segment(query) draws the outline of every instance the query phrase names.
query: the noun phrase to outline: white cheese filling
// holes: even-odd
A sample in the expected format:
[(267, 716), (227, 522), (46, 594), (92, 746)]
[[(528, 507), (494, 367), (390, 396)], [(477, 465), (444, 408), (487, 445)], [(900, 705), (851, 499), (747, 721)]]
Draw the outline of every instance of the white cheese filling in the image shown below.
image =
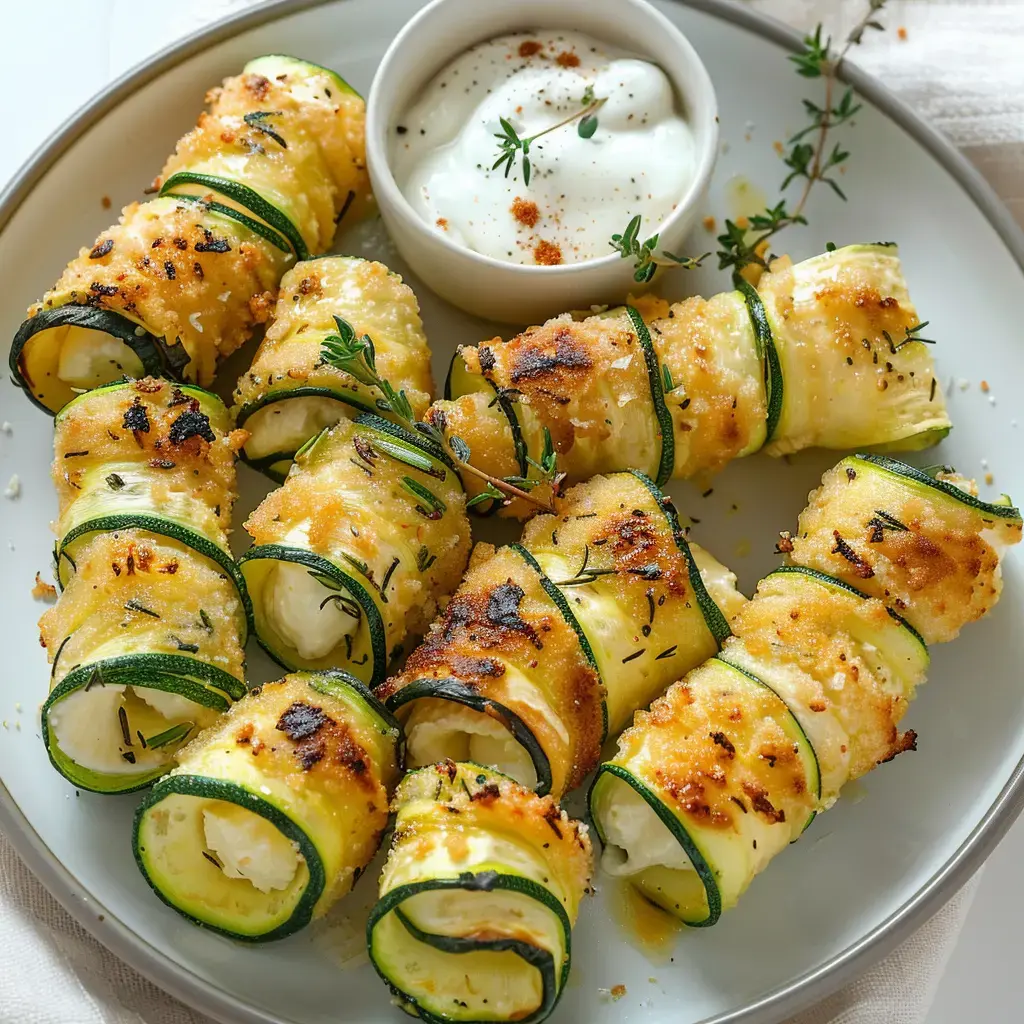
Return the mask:
[(603, 870), (612, 876), (623, 877), (633, 876), (650, 867), (659, 866), (679, 870), (693, 870), (692, 863), (676, 839), (650, 806), (637, 792), (625, 783), (618, 782), (601, 820), (605, 840), (601, 863)]
[(307, 567), (296, 563), (281, 561), (269, 571), (263, 597), (264, 613), (270, 625), (287, 644), (294, 648), (301, 658), (311, 660), (322, 659), (343, 642), (346, 633), (353, 629), (354, 620), (342, 610), (340, 601), (330, 599), (336, 592), (326, 588), (311, 575)]
[(71, 386), (84, 389), (91, 389), (119, 378), (124, 375), (138, 378), (144, 375), (144, 369), (138, 356), (123, 342), (100, 331), (77, 327), (67, 327), (61, 345), (56, 376)]
[(417, 767), (434, 763), (450, 758), (461, 761), (469, 760), (495, 769), (509, 776), (527, 788), (535, 787), (538, 780), (532, 760), (523, 746), (519, 744), (508, 730), (497, 721), (470, 709), (452, 705), (451, 709), (418, 722), (415, 709), (405, 729), (409, 767)]
[[(138, 726), (144, 735), (153, 736), (180, 722), (195, 720), (197, 708), (194, 703), (174, 693), (141, 687), (135, 688), (113, 685), (99, 685), (74, 692), (54, 706), (48, 716), (48, 725), (60, 750), (76, 764), (99, 773), (122, 774), (147, 771), (166, 759), (173, 748), (145, 749), (136, 735)], [(125, 690), (130, 688), (136, 696), (158, 714), (142, 716), (126, 712), (130, 745), (126, 745), (118, 709), (123, 706)], [(125, 758), (124, 753), (130, 753), (133, 760)]]
[(302, 858), (297, 844), (287, 838), (263, 817), (237, 805), (220, 802), (203, 809), (203, 829), (207, 847), (216, 857), (225, 876), (229, 878), (246, 880), (263, 893), (286, 889), (296, 875)]
[(245, 446), (246, 455), (252, 459), (259, 459), (275, 453), (288, 453), (297, 451), (306, 441), (320, 433), (324, 428), (338, 423), (345, 415), (343, 404), (330, 398), (309, 396), (285, 399), (272, 403), (252, 414), (245, 422), (245, 429), (251, 432)]

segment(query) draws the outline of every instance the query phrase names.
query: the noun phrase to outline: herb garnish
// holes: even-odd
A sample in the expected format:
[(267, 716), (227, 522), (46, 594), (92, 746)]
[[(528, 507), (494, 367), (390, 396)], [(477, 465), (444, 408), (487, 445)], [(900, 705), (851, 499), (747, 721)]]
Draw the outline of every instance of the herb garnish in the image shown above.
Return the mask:
[(243, 120), (250, 127), (266, 135), (277, 143), (283, 148), (288, 148), (286, 140), (266, 122), (267, 118), (281, 115), (282, 111), (254, 111), (244, 115)]
[(144, 741), (144, 745), (149, 749), (157, 748), (178, 742), (184, 739), (194, 727), (194, 723), (190, 722), (184, 722), (174, 726)]
[(638, 236), (642, 221), (641, 215), (637, 214), (629, 222), (621, 234), (612, 234), (609, 245), (620, 253), (622, 259), (634, 258), (634, 280), (639, 283), (650, 282), (659, 266), (680, 266), (684, 269), (693, 269), (700, 266), (703, 260), (712, 254), (707, 252), (698, 257), (680, 256), (664, 251), (659, 255), (655, 255), (659, 240), (659, 233), (654, 234), (641, 243)]
[[(365, 334), (357, 338), (354, 327), (340, 316), (333, 316), (339, 333), (323, 339), (320, 356), (324, 363), (348, 373), (365, 386), (377, 388), (384, 397), (376, 402), (382, 411), (391, 414), (408, 429), (432, 442), (448, 453), (459, 469), (485, 481), (485, 490), (469, 500), (466, 507), (470, 507), (491, 499), (506, 504), (517, 497), (548, 511), (554, 511), (552, 506), (529, 493), (536, 485), (548, 483), (556, 490), (563, 476), (556, 471), (556, 455), (549, 431), (545, 428), (543, 450), (539, 461), (527, 459), (542, 475), (537, 479), (518, 476), (501, 478), (490, 475), (470, 464), (471, 449), (464, 440), (456, 436), (447, 439), (442, 429), (434, 423), (417, 421), (404, 390), (396, 391), (388, 380), (379, 375), (375, 361), (375, 347), (369, 335)], [(421, 512), (429, 518), (438, 518), (446, 509), (445, 504), (424, 487), (406, 476), (402, 485), (430, 506)], [(393, 450), (384, 454), (396, 455)]]
[[(718, 236), (719, 269), (731, 268), (737, 273), (750, 266), (766, 269), (770, 263), (769, 242), (777, 234), (790, 226), (808, 224), (804, 213), (812, 190), (818, 182), (826, 183), (842, 200), (847, 198), (833, 176), (846, 162), (851, 154), (838, 143), (828, 150), (829, 133), (832, 129), (848, 123), (862, 109), (850, 87), (836, 101), (835, 96), (838, 73), (850, 49), (861, 43), (867, 29), (885, 31), (876, 17), (889, 0), (867, 0), (868, 9), (847, 36), (842, 47), (837, 53), (832, 50), (832, 37), (825, 37), (820, 23), (803, 41), (803, 50), (787, 58), (795, 65), (797, 74), (808, 79), (821, 78), (824, 82), (824, 100), (822, 105), (808, 99), (802, 101), (809, 123), (790, 138), (780, 154), (788, 171), (779, 189), (784, 192), (795, 181), (803, 181), (803, 188), (795, 205), (790, 209), (785, 198), (748, 218), (742, 224), (726, 219), (724, 233)], [(625, 257), (632, 256), (636, 262), (635, 279), (642, 284), (650, 281), (658, 265), (677, 264), (689, 270), (705, 257), (684, 260), (663, 252), (664, 262), (654, 256), (658, 235), (637, 245), (638, 224), (631, 234), (628, 229), (640, 218), (635, 218), (621, 235), (612, 236), (611, 245)]]
[(526, 138), (521, 138), (507, 118), (498, 118), (502, 131), (494, 134), (499, 141), (499, 156), (492, 166), (491, 171), (505, 163), (504, 176), (508, 177), (521, 153), (523, 181), (525, 186), (529, 186), (531, 176), (532, 166), (529, 156), (531, 146), (536, 140), (573, 122), (577, 122), (577, 134), (584, 139), (590, 139), (596, 132), (598, 125), (597, 113), (606, 102), (608, 98), (595, 98), (592, 87), (588, 87), (583, 98), (584, 106), (578, 111), (558, 122)]

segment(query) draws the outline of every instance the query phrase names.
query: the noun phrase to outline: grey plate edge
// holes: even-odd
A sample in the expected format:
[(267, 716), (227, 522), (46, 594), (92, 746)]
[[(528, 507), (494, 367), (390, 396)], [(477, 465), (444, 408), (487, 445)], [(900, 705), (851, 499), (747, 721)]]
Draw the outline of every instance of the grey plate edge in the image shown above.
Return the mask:
[[(1022, 758), (984, 816), (949, 860), (902, 906), (862, 938), (825, 963), (739, 1009), (702, 1020), (699, 1024), (774, 1024), (824, 998), (881, 959), (936, 913), (981, 865), (1024, 808), (1024, 762)], [(168, 959), (116, 918), (110, 910), (85, 893), (30, 824), (4, 784), (0, 780), (0, 828), (41, 883), (90, 934), (146, 978), (189, 1005), (228, 1024), (294, 1024), (230, 997)], [(191, 56), (247, 30), (337, 0), (271, 0), (217, 22), (160, 51), (110, 83), (47, 138), (0, 193), (0, 232), (4, 229), (38, 181), (83, 134), (139, 88)], [(950, 142), (872, 76), (848, 63), (840, 76), (923, 147), (954, 178), (985, 217), (1024, 273), (1024, 233), (984, 177)], [(801, 48), (801, 35), (774, 19), (740, 5), (739, 0), (673, 0), (766, 38), (790, 52)]]

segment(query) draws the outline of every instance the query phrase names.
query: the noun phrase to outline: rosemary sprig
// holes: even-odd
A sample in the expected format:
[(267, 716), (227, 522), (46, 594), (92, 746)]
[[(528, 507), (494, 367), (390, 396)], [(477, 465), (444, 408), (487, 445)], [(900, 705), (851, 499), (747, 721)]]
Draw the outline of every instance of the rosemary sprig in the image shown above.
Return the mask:
[(926, 321), (904, 328), (905, 336), (900, 342), (894, 342), (888, 331), (884, 330), (881, 332), (887, 343), (891, 354), (895, 354), (905, 345), (913, 342), (917, 342), (927, 344), (937, 344), (935, 340), (922, 337), (917, 333), (929, 325)]
[[(397, 391), (377, 370), (373, 340), (366, 334), (358, 338), (352, 325), (339, 316), (333, 316), (339, 333), (325, 337), (321, 346), (321, 359), (327, 364), (348, 373), (366, 386), (377, 388), (383, 397), (377, 401), (378, 408), (395, 416), (405, 426), (447, 451), (459, 469), (484, 481), (485, 489), (468, 501), (468, 508), (490, 499), (506, 504), (517, 497), (547, 511), (555, 511), (552, 505), (537, 498), (529, 492), (541, 483), (549, 483), (555, 489), (561, 481), (562, 475), (557, 472), (557, 458), (549, 431), (545, 427), (543, 448), (540, 461), (528, 460), (542, 474), (538, 479), (516, 476), (501, 478), (493, 476), (471, 465), (471, 448), (463, 439), (453, 435), (449, 441), (443, 431), (433, 423), (417, 421), (404, 390)], [(422, 513), (430, 518), (438, 517), (444, 513), (443, 503), (429, 491), (407, 477), (402, 484), (428, 504)]]
[(521, 157), (524, 186), (529, 186), (532, 169), (530, 158), (531, 146), (537, 139), (577, 121), (577, 134), (584, 139), (590, 139), (596, 132), (598, 125), (597, 113), (606, 102), (608, 98), (594, 98), (592, 87), (588, 87), (583, 98), (584, 105), (581, 109), (558, 122), (526, 138), (521, 138), (507, 117), (498, 118), (501, 132), (494, 134), (498, 141), (499, 156), (490, 169), (495, 170), (504, 163), (504, 177), (508, 177), (517, 160)]
[(623, 259), (634, 258), (634, 280), (640, 283), (649, 283), (659, 266), (679, 266), (687, 270), (699, 267), (704, 259), (712, 254), (707, 252), (698, 257), (678, 256), (666, 251), (656, 255), (659, 238), (658, 232), (643, 242), (639, 242), (639, 233), (642, 221), (641, 215), (637, 214), (630, 220), (622, 233), (613, 234), (609, 244)]
[[(789, 57), (800, 76), (810, 79), (819, 78), (824, 80), (824, 102), (820, 105), (806, 98), (802, 105), (811, 122), (788, 140), (789, 149), (783, 153), (783, 161), (789, 171), (781, 185), (782, 192), (799, 179), (803, 181), (802, 191), (795, 205), (791, 209), (784, 198), (761, 213), (751, 216), (743, 227), (727, 219), (725, 233), (718, 237), (720, 269), (733, 268), (737, 273), (752, 264), (765, 269), (770, 261), (768, 250), (770, 240), (781, 231), (794, 225), (806, 225), (805, 209), (814, 186), (819, 182), (827, 184), (842, 200), (847, 198), (832, 174), (849, 159), (850, 153), (838, 144), (828, 147), (830, 131), (850, 121), (861, 108), (851, 88), (847, 88), (839, 99), (835, 99), (837, 77), (843, 62), (852, 47), (861, 43), (867, 30), (885, 30), (876, 17), (889, 0), (868, 0), (868, 10), (850, 32), (838, 53), (833, 53), (831, 37), (825, 37), (820, 23), (812, 34), (804, 37), (804, 50)], [(810, 135), (814, 142), (804, 141)]]

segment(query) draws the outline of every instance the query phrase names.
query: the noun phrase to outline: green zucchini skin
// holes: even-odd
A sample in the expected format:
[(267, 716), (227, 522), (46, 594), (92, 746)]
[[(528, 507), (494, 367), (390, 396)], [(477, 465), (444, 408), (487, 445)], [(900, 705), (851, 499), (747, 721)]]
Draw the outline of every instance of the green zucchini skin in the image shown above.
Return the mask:
[[(253, 189), (241, 182), (213, 175), (187, 171), (180, 171), (169, 176), (160, 188), (160, 195), (181, 198), (189, 198), (190, 194), (181, 190), (186, 186), (198, 186), (238, 203), (247, 209), (267, 227), (268, 232), (258, 231), (264, 238), (268, 238), (277, 248), (281, 247), (279, 243), (282, 238), (286, 240), (297, 260), (309, 260), (310, 253), (300, 232), (293, 222), (270, 202)], [(232, 217), (248, 227), (251, 217)]]
[[(553, 1011), (568, 978), (571, 959), (571, 931), (580, 899), (590, 883), (590, 846), (585, 833), (549, 799), (536, 796), (501, 774), (471, 762), (450, 761), (412, 771), (402, 783), (395, 797), (396, 822), (387, 864), (380, 882), (380, 899), (371, 911), (367, 925), (367, 944), (375, 969), (404, 1009), (426, 1021), (520, 1020), (538, 1024)], [(503, 963), (518, 979), (511, 991), (488, 990), (482, 976), (476, 976), (476, 987), (465, 982), (467, 971), (471, 974), (474, 955), (504, 955)], [(445, 908), (442, 921), (431, 917), (432, 896), (443, 893), (443, 909), (459, 899), (465, 907), (462, 917)], [(509, 934), (503, 935), (508, 917), (501, 909), (504, 904), (518, 917)], [(421, 986), (423, 957), (430, 959), (429, 988)], [(475, 837), (472, 847), (462, 847), (457, 838), (465, 832)]]
[[(200, 927), (246, 942), (273, 941), (294, 933), (325, 912), (350, 889), (374, 855), (387, 822), (389, 788), (396, 784), (402, 765), (401, 732), (396, 722), (363, 684), (346, 672), (298, 673), (252, 691), (216, 724), (199, 735), (182, 754), (179, 767), (159, 781), (136, 811), (133, 833), (134, 854), (139, 869), (161, 901)], [(293, 872), (271, 884), (267, 870), (283, 857)], [(210, 831), (210, 814), (238, 830), (233, 840), (229, 831)]]
[[(55, 545), (54, 557), (60, 588), (65, 587), (68, 576), (64, 563), (74, 564), (73, 552), (96, 534), (134, 529), (178, 541), (215, 564), (232, 580), (244, 609), (247, 631), (253, 627), (253, 609), (243, 575), (231, 555), (199, 533), (179, 523), (153, 515), (135, 513), (97, 517), (84, 522), (63, 536)], [(242, 635), (243, 643), (248, 635)]]
[[(363, 582), (354, 575), (345, 571), (327, 559), (306, 550), (277, 544), (251, 546), (237, 561), (242, 574), (250, 579), (254, 564), (263, 561), (299, 564), (333, 581), (339, 590), (348, 592), (359, 606), (366, 619), (369, 641), (371, 668), (367, 674), (373, 686), (384, 678), (387, 656), (384, 628), (378, 607)], [(257, 610), (255, 616), (257, 640), (266, 653), (276, 662), (288, 670), (297, 671), (307, 667), (284, 651), (284, 644), (275, 644), (273, 631)]]
[(536, 792), (542, 796), (550, 793), (552, 788), (552, 774), (550, 761), (542, 746), (520, 716), (494, 699), (485, 696), (459, 679), (449, 678), (425, 678), (417, 679), (397, 690), (385, 699), (385, 705), (392, 714), (397, 713), (406, 705), (420, 699), (434, 699), (450, 701), (496, 719), (502, 723), (529, 754), (537, 779)]
[(772, 440), (779, 423), (783, 406), (785, 385), (778, 352), (776, 348), (770, 322), (762, 300), (756, 289), (740, 274), (735, 274), (733, 278), (734, 287), (742, 295), (748, 310), (758, 350), (763, 360), (765, 391), (768, 399), (765, 444)]
[(126, 345), (139, 359), (145, 374), (182, 381), (182, 369), (189, 359), (182, 351), (182, 358), (171, 357), (179, 346), (170, 345), (165, 339), (159, 338), (116, 311), (78, 305), (66, 305), (40, 311), (22, 322), (12, 342), (8, 362), (12, 377), (34, 406), (53, 417), (61, 407), (45, 402), (45, 392), (36, 390), (40, 385), (40, 377), (48, 374), (34, 368), (33, 348), (39, 335), (56, 328), (70, 326), (102, 331)]
[(601, 799), (603, 789), (608, 786), (610, 779), (617, 779), (638, 793), (672, 835), (685, 852), (705, 889), (708, 911), (704, 917), (686, 920), (686, 924), (692, 927), (710, 927), (717, 923), (722, 914), (722, 900), (716, 879), (716, 872), (693, 841), (687, 831), (668, 807), (647, 785), (625, 766), (612, 762), (605, 762), (600, 767), (588, 791), (587, 800), (589, 815), (602, 846), (607, 846), (607, 838), (602, 826)]
[(663, 486), (672, 476), (675, 460), (675, 438), (673, 421), (666, 405), (661, 369), (648, 328), (639, 312), (634, 307), (626, 305), (625, 310), (642, 350), (650, 385), (652, 404), (657, 421), (661, 448), (656, 479), (657, 486)]
[(1021, 541), (1022, 523), (1020, 512), (1007, 499), (999, 503), (984, 502), (973, 496), (974, 483), (951, 471), (935, 476), (880, 454), (849, 456), (823, 476), (821, 486), (813, 492), (791, 539), (791, 561), (838, 577), (895, 609), (929, 644), (952, 640), (965, 625), (985, 615), (997, 602), (1002, 586), (1001, 562), (1005, 549)]
[(62, 701), (79, 691), (87, 691), (95, 685), (123, 685), (163, 691), (184, 697), (196, 705), (198, 718), (203, 707), (220, 713), (244, 695), (245, 687), (238, 679), (212, 665), (187, 657), (167, 654), (145, 653), (110, 658), (73, 668), (51, 692), (41, 709), (40, 718), (41, 736), (51, 763), (56, 770), (77, 788), (100, 794), (131, 793), (147, 787), (173, 764), (174, 749), (169, 749), (167, 758), (148, 772), (116, 774), (95, 772), (77, 763), (62, 751), (49, 722)]
[[(803, 834), (820, 803), (820, 770), (817, 754), (790, 708), (774, 689), (750, 671), (714, 657), (658, 698), (649, 717), (642, 717), (620, 739), (616, 758), (601, 767), (587, 800), (605, 850), (604, 867), (613, 874), (624, 875), (650, 899), (692, 927), (709, 927), (736, 901), (771, 856)], [(655, 815), (643, 828), (667, 829), (685, 857), (688, 866), (645, 863), (647, 832), (625, 836), (626, 830), (639, 827), (635, 814), (617, 820), (615, 801), (625, 783)], [(699, 790), (693, 785), (709, 771), (717, 785)]]

